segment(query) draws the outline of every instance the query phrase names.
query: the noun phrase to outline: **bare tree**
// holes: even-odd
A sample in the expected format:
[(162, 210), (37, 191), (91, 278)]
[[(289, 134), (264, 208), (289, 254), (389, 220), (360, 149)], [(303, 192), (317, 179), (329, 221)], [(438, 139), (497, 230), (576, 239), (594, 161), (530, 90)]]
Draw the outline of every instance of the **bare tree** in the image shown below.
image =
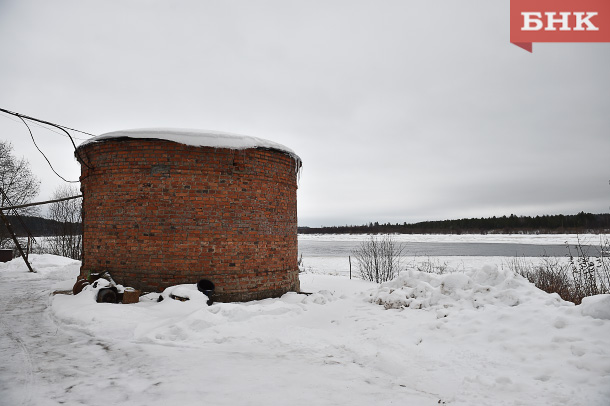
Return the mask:
[(376, 236), (371, 236), (370, 240), (363, 241), (353, 254), (358, 264), (360, 275), (362, 279), (379, 283), (385, 282), (394, 279), (400, 271), (401, 256), (404, 249), (403, 245), (396, 243), (390, 235), (385, 235), (378, 240)]
[[(50, 219), (58, 222), (58, 226), (54, 233), (55, 235), (49, 239), (49, 245), (50, 253), (79, 260), (82, 258), (82, 198), (52, 203), (49, 207), (48, 215)], [(66, 185), (57, 189), (53, 195), (53, 199), (59, 199), (78, 195), (79, 191), (76, 187)]]
[[(6, 195), (8, 202), (4, 195), (0, 194), (0, 207), (12, 205), (18, 205), (30, 203), (34, 197), (38, 196), (40, 182), (32, 172), (29, 165), (28, 161), (23, 157), (19, 159), (13, 155), (13, 148), (11, 143), (7, 141), (0, 141), (0, 186)], [(0, 246), (4, 248), (11, 240), (7, 231), (2, 224), (0, 227)], [(19, 214), (33, 215), (37, 213), (37, 207), (19, 209)]]

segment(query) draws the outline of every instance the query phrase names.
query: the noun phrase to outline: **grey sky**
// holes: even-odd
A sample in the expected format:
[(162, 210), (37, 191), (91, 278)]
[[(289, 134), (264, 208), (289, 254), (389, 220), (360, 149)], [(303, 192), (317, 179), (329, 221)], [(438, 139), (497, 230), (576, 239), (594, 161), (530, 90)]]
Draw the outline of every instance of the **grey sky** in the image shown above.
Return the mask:
[[(0, 107), (98, 134), (116, 130), (147, 127), (177, 127), (219, 130), (267, 138), (292, 148), (305, 162), (298, 192), (299, 224), (308, 226), (418, 221), (450, 218), (590, 212), (608, 212), (610, 201), (610, 44), (534, 44), (533, 55), (509, 43), (509, 1), (304, 1), (277, 0), (171, 1), (56, 1), (0, 0)], [(0, 137), (11, 141), (18, 155), (26, 156), (43, 182), (40, 198), (45, 200), (61, 183), (32, 144), (26, 127), (1, 115)], [(34, 126), (37, 142), (61, 175), (77, 180), (79, 170), (68, 139)]]

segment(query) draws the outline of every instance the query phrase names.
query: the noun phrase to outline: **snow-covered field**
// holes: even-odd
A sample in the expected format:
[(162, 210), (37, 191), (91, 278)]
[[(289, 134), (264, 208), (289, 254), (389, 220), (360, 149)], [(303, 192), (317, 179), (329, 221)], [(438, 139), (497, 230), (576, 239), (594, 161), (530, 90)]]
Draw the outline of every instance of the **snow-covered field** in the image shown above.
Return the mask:
[(384, 405), (610, 405), (610, 295), (591, 298), (578, 307), (543, 292), (501, 267), (466, 262), (460, 273), (437, 275), (410, 271), (381, 286), (356, 279), (312, 272), (301, 274), (302, 289), (312, 295), (289, 293), (280, 298), (244, 303), (220, 303), (207, 306), (203, 296), (184, 303), (168, 299), (157, 304), (154, 294), (132, 305), (96, 304), (92, 289), (77, 295), (52, 295), (52, 291), (71, 288), (78, 272), (79, 262), (49, 255), (32, 255), (32, 263), (38, 274), (30, 274), (19, 259), (0, 265), (0, 405)]

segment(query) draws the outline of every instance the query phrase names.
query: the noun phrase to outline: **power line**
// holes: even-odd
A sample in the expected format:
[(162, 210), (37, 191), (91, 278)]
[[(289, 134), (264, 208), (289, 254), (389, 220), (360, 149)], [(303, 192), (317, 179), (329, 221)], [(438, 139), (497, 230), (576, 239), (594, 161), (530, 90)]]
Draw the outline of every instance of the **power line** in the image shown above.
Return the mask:
[[(52, 132), (61, 136), (65, 138), (69, 138), (69, 137), (53, 128), (34, 121), (34, 122), (30, 123), (33, 124), (39, 127)], [(18, 123), (21, 123), (21, 121), (5, 113), (4, 114), (5, 118)], [(73, 136), (74, 139), (81, 141), (85, 141), (89, 138), (82, 138)]]
[[(33, 122), (33, 124), (39, 127), (47, 130), (66, 138), (70, 138), (69, 137), (54, 129), (48, 126), (37, 122)], [(81, 141), (85, 141), (89, 138), (82, 138), (73, 136), (74, 139)]]
[(30, 134), (32, 140), (35, 146), (38, 150), (43, 156), (49, 165), (52, 171), (60, 178), (64, 181), (68, 183), (78, 183), (78, 181), (71, 181), (67, 180), (58, 173), (53, 167), (49, 160), (46, 156), (38, 146), (33, 136), (31, 129), (27, 123), (22, 117), (18, 116), (27, 128)]
[(67, 181), (56, 172), (53, 168), (49, 161), (36, 144), (30, 128), (27, 124), (25, 120), (29, 120), (40, 123), (52, 126), (64, 132), (69, 138), (73, 146), (76, 155), (78, 160), (89, 169), (94, 169), (86, 163), (83, 159), (79, 153), (72, 137), (67, 130), (76, 131), (88, 135), (93, 136), (93, 134), (78, 130), (68, 127), (57, 124), (44, 120), (39, 119), (29, 116), (14, 112), (1, 108), (0, 107), (0, 111), (17, 117), (21, 119), (28, 129), (36, 147), (43, 155), (51, 167), (54, 173), (67, 182), (76, 183), (76, 181)]
[(87, 132), (68, 127), (63, 125), (57, 124), (43, 120), (32, 117), (22, 114), (14, 112), (1, 108), (0, 107), (0, 111), (16, 116), (20, 116), (24, 118), (42, 123), (50, 125), (54, 127), (61, 128), (69, 130), (74, 131), (87, 135), (91, 136), (95, 136), (95, 135)]

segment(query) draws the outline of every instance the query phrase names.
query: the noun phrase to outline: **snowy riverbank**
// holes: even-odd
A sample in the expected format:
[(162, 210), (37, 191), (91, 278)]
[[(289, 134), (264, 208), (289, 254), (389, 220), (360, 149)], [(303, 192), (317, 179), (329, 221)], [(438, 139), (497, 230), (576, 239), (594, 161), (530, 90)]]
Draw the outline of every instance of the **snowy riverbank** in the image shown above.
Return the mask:
[(28, 273), (18, 259), (0, 266), (1, 344), (0, 398), (11, 401), (7, 405), (109, 404), (124, 405), (208, 404), (219, 405), (384, 405), (395, 404), (438, 405), (607, 405), (610, 401), (610, 322), (607, 318), (608, 296), (592, 298), (579, 307), (539, 290), (525, 280), (495, 266), (470, 266), (458, 274), (434, 275), (411, 271), (382, 286), (345, 277), (310, 273), (301, 275), (302, 289), (312, 295), (285, 294), (282, 298), (243, 303), (220, 303), (207, 307), (203, 301), (180, 302), (167, 300), (157, 304), (154, 294), (133, 305), (96, 304), (88, 290), (76, 296), (50, 295), (53, 290), (71, 288), (78, 271), (78, 262), (43, 254), (32, 258), (37, 274)]

